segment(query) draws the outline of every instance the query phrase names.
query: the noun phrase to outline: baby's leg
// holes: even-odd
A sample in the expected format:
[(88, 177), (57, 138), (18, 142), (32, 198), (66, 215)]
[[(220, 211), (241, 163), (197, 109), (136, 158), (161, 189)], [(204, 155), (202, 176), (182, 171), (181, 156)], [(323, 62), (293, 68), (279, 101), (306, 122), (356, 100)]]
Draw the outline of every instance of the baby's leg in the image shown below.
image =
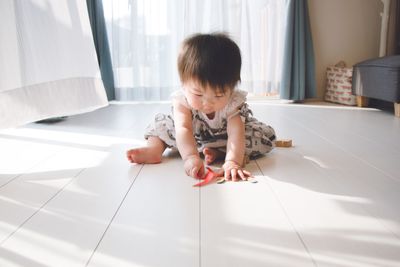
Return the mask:
[(274, 143), (276, 139), (275, 132), (272, 127), (260, 122), (253, 120), (246, 125), (245, 132), (246, 146), (246, 150), (245, 154), (249, 156), (249, 158), (255, 158), (267, 153), (271, 151), (274, 147)]
[(216, 160), (218, 159), (222, 159), (225, 155), (225, 153), (217, 149), (210, 148), (206, 147), (207, 148), (204, 148), (202, 152), (203, 152), (205, 160), (207, 165), (212, 163)]
[(127, 156), (128, 160), (132, 163), (147, 163), (151, 164), (160, 163), (162, 158), (162, 155), (166, 147), (165, 143), (159, 138), (155, 136), (150, 136), (147, 140), (147, 145), (144, 147), (133, 149), (127, 151)]

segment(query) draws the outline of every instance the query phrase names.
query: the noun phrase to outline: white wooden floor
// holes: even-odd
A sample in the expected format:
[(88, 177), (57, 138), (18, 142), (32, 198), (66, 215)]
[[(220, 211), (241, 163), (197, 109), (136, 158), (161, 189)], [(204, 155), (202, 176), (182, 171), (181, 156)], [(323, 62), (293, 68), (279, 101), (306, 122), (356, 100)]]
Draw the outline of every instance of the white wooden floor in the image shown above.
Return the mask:
[(167, 152), (161, 165), (130, 165), (124, 156), (127, 149), (141, 144), (144, 128), (156, 112), (169, 112), (169, 104), (150, 104), (112, 105), (91, 113), (75, 116), (57, 124), (31, 124), (21, 128), (0, 131), (0, 266), (139, 266), (143, 267), (240, 266), (333, 266), (337, 267), (380, 266), (400, 266), (400, 120), (390, 113), (371, 109), (341, 108), (334, 106), (293, 105), (252, 103), (252, 108), (256, 117), (272, 125), (280, 138), (292, 138), (294, 148), (278, 148), (268, 155), (250, 163), (248, 167), (256, 176), (259, 182), (254, 184), (249, 182), (213, 184), (200, 189), (191, 187), (197, 181), (185, 175), (179, 155)]

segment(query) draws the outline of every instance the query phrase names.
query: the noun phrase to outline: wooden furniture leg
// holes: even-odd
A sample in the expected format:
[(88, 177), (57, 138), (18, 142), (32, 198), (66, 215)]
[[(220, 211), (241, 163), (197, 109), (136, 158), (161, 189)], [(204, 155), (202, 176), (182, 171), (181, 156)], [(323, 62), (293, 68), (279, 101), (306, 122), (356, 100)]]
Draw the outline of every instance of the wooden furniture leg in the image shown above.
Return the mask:
[(400, 102), (398, 103), (394, 103), (394, 113), (396, 117), (400, 117)]
[(368, 98), (364, 96), (357, 95), (356, 98), (357, 106), (360, 107), (367, 107), (368, 105)]

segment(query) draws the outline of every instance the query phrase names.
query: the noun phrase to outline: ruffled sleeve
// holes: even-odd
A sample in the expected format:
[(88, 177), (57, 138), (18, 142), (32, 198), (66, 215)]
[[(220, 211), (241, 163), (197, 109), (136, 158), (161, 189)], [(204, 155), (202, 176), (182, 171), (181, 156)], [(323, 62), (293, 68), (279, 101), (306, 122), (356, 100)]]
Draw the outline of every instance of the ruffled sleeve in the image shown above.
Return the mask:
[(176, 91), (171, 94), (171, 99), (173, 103), (175, 102), (179, 103), (183, 105), (189, 109), (190, 109), (190, 107), (183, 92), (181, 91)]
[(236, 90), (233, 92), (233, 96), (232, 94), (231, 99), (226, 108), (227, 119), (229, 120), (232, 117), (240, 113), (240, 110), (243, 105), (246, 101), (247, 93), (248, 92), (240, 90)]

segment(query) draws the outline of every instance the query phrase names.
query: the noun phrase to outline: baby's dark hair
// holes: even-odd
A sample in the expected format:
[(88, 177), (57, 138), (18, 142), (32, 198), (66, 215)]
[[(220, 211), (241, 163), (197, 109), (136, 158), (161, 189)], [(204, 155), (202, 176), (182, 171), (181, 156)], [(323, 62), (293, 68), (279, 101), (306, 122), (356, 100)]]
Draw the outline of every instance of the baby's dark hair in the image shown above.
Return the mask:
[(241, 60), (240, 50), (236, 43), (229, 38), (225, 33), (214, 33), (212, 34), (196, 34), (184, 40), (178, 59), (178, 69), (181, 82), (185, 82), (191, 79), (197, 80), (203, 86), (209, 86), (225, 92), (227, 86), (232, 89), (235, 87), (240, 80)]

